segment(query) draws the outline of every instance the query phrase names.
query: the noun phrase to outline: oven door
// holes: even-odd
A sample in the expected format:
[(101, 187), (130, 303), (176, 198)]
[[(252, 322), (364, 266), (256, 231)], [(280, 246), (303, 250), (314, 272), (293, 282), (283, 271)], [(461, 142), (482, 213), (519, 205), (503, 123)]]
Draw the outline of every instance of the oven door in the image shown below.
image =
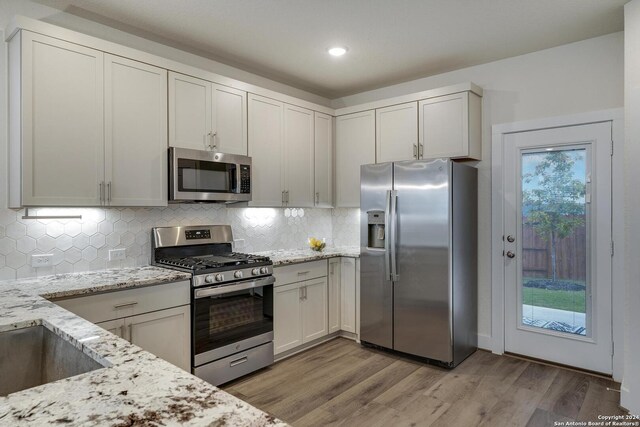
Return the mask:
[(170, 171), (169, 175), (170, 183), (169, 200), (174, 201), (233, 202), (251, 201), (251, 186), (250, 182), (251, 170), (251, 158), (246, 156), (228, 154), (199, 150), (186, 149), (171, 147), (169, 153)]
[(214, 287), (198, 288), (194, 290), (193, 319), (193, 328), (194, 368), (201, 365), (268, 342), (273, 341), (273, 284), (275, 280), (273, 276)]

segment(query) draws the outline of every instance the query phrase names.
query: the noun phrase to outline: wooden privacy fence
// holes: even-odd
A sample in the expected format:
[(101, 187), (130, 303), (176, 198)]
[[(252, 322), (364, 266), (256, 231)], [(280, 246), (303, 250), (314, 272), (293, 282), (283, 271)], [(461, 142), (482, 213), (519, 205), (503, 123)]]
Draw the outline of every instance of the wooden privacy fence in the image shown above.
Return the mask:
[[(556, 268), (557, 278), (563, 280), (571, 280), (586, 281), (586, 226), (580, 226), (575, 228), (571, 234), (563, 239), (558, 239), (556, 243)], [(543, 239), (535, 232), (535, 226), (524, 223), (522, 248), (523, 276), (534, 278), (553, 278), (551, 252), (551, 241)]]

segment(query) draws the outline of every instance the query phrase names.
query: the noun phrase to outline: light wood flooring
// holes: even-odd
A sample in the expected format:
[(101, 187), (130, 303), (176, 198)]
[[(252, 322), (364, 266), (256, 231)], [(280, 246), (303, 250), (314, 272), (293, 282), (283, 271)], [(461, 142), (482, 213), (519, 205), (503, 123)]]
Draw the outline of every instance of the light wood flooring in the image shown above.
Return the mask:
[(295, 426), (327, 426), (331, 425), (368, 426), (553, 426), (554, 421), (583, 420), (597, 421), (597, 415), (612, 415), (625, 413), (618, 406), (619, 394), (606, 388), (619, 389), (619, 384), (609, 380), (574, 371), (483, 351), (477, 352), (453, 370), (447, 370), (364, 347), (350, 340), (338, 338), (279, 362), (268, 368), (224, 386), (225, 390), (259, 408)]

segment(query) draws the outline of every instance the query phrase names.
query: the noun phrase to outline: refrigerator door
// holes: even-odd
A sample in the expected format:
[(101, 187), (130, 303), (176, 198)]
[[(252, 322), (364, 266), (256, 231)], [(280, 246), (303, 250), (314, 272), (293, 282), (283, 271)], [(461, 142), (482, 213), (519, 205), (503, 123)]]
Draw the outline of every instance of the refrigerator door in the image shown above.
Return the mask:
[[(388, 255), (388, 245), (390, 241), (387, 230), (389, 196), (393, 182), (393, 164), (388, 162), (383, 164), (365, 165), (361, 167), (361, 217), (360, 294), (360, 337), (362, 341), (391, 349), (393, 345), (393, 304), (392, 283), (390, 279), (390, 267)], [(370, 233), (369, 227), (376, 231)], [(382, 229), (381, 224), (384, 224), (384, 235)], [(384, 243), (379, 242), (384, 237)]]
[(450, 270), (450, 173), (451, 163), (447, 160), (437, 160), (398, 162), (394, 164), (394, 188), (397, 193), (397, 220), (396, 226), (397, 264), (397, 277), (394, 283), (394, 350), (449, 363), (453, 361), (452, 346), (452, 324)]

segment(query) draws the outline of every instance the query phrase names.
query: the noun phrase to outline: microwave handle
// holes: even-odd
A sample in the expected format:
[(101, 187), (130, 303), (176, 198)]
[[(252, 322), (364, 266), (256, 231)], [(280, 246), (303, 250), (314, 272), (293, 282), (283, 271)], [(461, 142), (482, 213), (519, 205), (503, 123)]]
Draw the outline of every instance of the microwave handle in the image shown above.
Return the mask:
[(241, 181), (241, 165), (237, 164), (235, 168), (235, 173), (236, 177), (235, 181), (236, 185), (235, 186), (234, 193), (240, 194), (241, 190), (241, 186), (242, 188)]

